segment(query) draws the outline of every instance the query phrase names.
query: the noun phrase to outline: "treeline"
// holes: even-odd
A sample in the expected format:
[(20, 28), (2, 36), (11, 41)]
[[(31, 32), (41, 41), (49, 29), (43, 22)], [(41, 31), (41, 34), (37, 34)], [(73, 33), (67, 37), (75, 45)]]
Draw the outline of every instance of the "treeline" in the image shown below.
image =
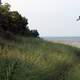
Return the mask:
[(20, 35), (28, 37), (39, 37), (39, 34), (37, 30), (30, 30), (28, 26), (28, 20), (16, 11), (11, 11), (10, 9), (10, 5), (6, 3), (7, 4), (1, 5), (0, 6), (0, 36), (4, 36), (8, 38), (9, 37), (15, 35)]

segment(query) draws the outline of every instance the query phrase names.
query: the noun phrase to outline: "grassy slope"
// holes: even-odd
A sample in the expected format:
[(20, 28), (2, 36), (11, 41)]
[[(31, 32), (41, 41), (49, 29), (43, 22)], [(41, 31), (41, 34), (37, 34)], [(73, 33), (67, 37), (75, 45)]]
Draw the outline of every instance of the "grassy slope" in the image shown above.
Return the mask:
[(14, 41), (9, 41), (2, 39), (0, 39), (0, 80), (80, 80), (80, 49), (66, 45), (54, 43), (48, 42), (42, 40), (30, 38), (26, 38), (22, 37), (20, 40)]

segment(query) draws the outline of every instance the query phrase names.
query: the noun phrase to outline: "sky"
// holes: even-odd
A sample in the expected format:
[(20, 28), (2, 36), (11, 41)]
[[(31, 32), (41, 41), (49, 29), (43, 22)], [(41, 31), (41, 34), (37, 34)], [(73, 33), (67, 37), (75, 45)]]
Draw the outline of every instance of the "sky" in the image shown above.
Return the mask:
[(37, 29), (41, 37), (48, 36), (60, 36), (58, 37), (63, 36), (80, 36), (80, 21), (76, 21), (76, 20), (80, 15), (80, 0), (2, 0), (2, 3), (9, 3), (11, 6), (11, 10), (17, 10), (17, 11), (28, 19), (28, 23), (29, 23), (28, 25), (30, 29)]

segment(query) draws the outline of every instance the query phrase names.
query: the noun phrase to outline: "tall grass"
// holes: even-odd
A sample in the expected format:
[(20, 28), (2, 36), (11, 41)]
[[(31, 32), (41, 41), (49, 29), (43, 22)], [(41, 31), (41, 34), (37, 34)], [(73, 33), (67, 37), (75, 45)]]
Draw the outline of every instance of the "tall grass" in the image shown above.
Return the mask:
[(80, 75), (79, 77), (80, 71), (80, 49), (75, 47), (70, 46), (62, 44), (53, 43), (49, 42), (47, 42), (41, 39), (33, 38), (18, 37), (18, 39), (16, 41), (12, 40), (14, 41), (5, 40), (1, 38), (0, 39), (0, 80), (80, 80)]

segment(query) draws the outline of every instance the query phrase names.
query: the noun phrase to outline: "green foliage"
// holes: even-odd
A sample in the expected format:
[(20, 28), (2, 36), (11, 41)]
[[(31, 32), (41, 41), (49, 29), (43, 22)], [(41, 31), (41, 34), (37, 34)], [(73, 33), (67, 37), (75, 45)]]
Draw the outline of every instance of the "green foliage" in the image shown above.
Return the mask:
[[(0, 30), (2, 32), (5, 32), (1, 34), (6, 34), (6, 32), (8, 32), (12, 34), (15, 35), (16, 33), (17, 35), (22, 35), (27, 37), (38, 37), (39, 36), (39, 33), (37, 32), (37, 30), (34, 33), (31, 31), (27, 25), (28, 25), (28, 20), (25, 17), (21, 16), (21, 14), (19, 14), (17, 11), (10, 11), (10, 5), (6, 3), (6, 4), (3, 5), (0, 5)], [(37, 33), (37, 34), (36, 33)], [(36, 34), (36, 35), (35, 34)]]
[[(80, 80), (80, 49), (73, 47), (67, 45), (54, 43), (43, 41), (42, 39), (38, 38), (27, 38), (30, 37), (38, 37), (39, 35), (38, 31), (36, 30), (30, 30), (28, 26), (28, 20), (24, 17), (23, 17), (16, 11), (10, 11), (10, 5), (6, 4), (0, 6), (0, 80)], [(19, 35), (26, 36), (28, 37), (22, 37), (18, 36)], [(9, 40), (5, 39), (3, 38), (8, 38)], [(10, 40), (11, 39), (15, 39), (16, 40)], [(17, 35), (15, 35), (16, 33)], [(16, 36), (16, 39), (15, 38)]]
[(5, 40), (0, 38), (0, 80), (79, 80), (80, 78), (80, 57), (78, 56), (77, 56), (76, 52), (80, 52), (80, 49), (66, 45), (54, 43), (44, 41), (40, 39), (37, 38), (33, 39), (35, 38), (18, 37), (18, 40), (16, 41), (11, 41)]
[(0, 13), (6, 15), (7, 15), (10, 9), (10, 5), (7, 3), (3, 4), (5, 5), (0, 5)]
[(31, 30), (31, 32), (34, 38), (35, 37), (39, 37), (39, 34), (37, 30)]

